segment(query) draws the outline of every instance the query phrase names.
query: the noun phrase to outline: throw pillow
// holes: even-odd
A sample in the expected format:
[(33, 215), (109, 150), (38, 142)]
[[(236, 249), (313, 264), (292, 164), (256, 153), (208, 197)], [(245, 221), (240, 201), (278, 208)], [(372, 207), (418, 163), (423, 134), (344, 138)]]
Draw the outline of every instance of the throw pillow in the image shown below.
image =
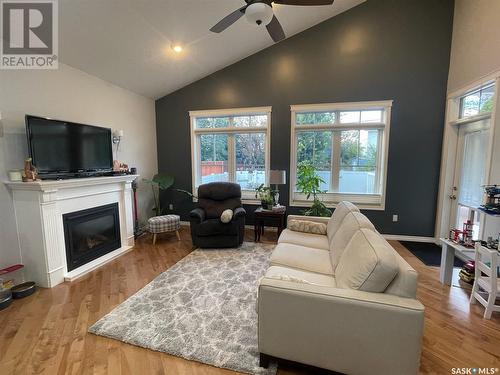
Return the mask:
[(315, 234), (326, 235), (327, 231), (327, 225), (325, 224), (311, 221), (301, 220), (290, 220), (288, 224), (288, 229), (295, 231)]
[(233, 215), (233, 211), (231, 209), (227, 209), (222, 212), (220, 219), (222, 223), (229, 223), (232, 219)]

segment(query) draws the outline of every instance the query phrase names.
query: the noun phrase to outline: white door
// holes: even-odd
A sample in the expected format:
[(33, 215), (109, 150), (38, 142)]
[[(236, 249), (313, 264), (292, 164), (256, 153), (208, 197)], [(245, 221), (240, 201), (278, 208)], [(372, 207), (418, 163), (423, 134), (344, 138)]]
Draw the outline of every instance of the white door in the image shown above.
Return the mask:
[(481, 217), (477, 209), (482, 203), (487, 165), (487, 157), (489, 138), (490, 119), (488, 118), (465, 124), (459, 125), (457, 151), (453, 192), (450, 197), (453, 201), (451, 212), (450, 223), (454, 228), (462, 229), (464, 223), (469, 219), (473, 224), (473, 239), (477, 239), (480, 237)]

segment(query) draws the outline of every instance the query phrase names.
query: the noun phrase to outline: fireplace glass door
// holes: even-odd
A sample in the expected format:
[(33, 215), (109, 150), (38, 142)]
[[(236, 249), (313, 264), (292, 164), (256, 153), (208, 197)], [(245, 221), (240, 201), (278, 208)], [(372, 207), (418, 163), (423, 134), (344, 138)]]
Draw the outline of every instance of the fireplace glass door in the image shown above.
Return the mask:
[(121, 247), (118, 203), (107, 205), (71, 213), (63, 215), (68, 272)]

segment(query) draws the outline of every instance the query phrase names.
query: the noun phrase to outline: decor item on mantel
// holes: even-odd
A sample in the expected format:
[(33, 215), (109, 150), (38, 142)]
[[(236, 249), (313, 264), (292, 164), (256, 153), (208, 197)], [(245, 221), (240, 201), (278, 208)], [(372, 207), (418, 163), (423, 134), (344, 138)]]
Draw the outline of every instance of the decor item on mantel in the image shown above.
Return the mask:
[(18, 182), (22, 181), (23, 175), (23, 171), (21, 170), (11, 170), (8, 172), (9, 180), (9, 181), (14, 182)]
[(129, 172), (129, 168), (128, 165), (117, 160), (113, 160), (113, 171), (116, 172), (125, 174)]
[(28, 182), (39, 181), (38, 177), (38, 173), (37, 168), (33, 166), (32, 162), (32, 158), (26, 158), (24, 162), (24, 173), (22, 179), (23, 182)]

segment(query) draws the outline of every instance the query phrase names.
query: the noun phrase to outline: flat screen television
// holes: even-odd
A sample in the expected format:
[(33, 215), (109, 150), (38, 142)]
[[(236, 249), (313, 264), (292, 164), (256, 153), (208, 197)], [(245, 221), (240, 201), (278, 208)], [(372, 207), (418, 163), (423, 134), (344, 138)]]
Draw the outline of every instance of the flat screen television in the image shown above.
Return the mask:
[(27, 133), (29, 153), (41, 179), (80, 177), (94, 176), (112, 173), (113, 162), (112, 147), (112, 129), (100, 127), (27, 115), (25, 119)]

